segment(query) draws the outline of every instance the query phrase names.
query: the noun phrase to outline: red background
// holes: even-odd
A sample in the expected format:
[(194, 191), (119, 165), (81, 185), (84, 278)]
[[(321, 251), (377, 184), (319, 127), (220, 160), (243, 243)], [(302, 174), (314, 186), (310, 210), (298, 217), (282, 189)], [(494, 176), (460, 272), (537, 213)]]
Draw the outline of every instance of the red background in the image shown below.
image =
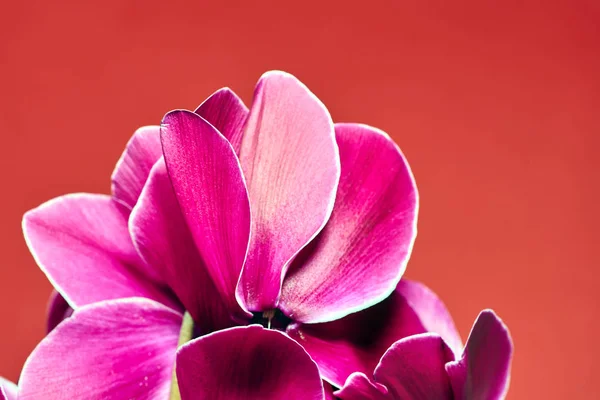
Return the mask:
[(193, 108), (218, 87), (229, 85), (249, 103), (255, 81), (266, 69), (284, 69), (298, 76), (326, 103), (336, 121), (357, 121), (374, 125), (390, 133), (406, 153), (416, 176), (421, 196), (419, 235), (407, 275), (425, 282), (444, 298), (465, 338), (480, 308), (493, 307), (511, 327), (516, 349), (509, 399), (598, 399), (597, 364), (599, 352), (597, 227), (599, 222), (598, 197), (600, 76), (600, 7), (596, 1), (534, 2), (426, 2), (408, 1), (328, 2), (304, 0), (301, 5), (280, 1), (217, 1), (205, 2), (149, 1), (59, 2), (40, 1), (2, 2), (0, 17), (0, 112), (2, 191), (0, 202), (0, 374), (15, 380), (27, 355), (43, 335), (45, 303), (51, 287), (26, 250), (19, 225), (23, 212), (54, 196), (70, 192), (108, 192), (110, 173), (130, 135), (138, 125), (157, 124), (165, 112), (174, 108)]

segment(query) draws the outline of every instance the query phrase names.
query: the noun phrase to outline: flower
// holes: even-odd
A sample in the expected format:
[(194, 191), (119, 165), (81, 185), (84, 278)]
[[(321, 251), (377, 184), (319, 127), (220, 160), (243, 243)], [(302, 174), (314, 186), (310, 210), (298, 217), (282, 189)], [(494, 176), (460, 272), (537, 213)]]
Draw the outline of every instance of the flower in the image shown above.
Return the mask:
[[(152, 394), (167, 393), (184, 310), (192, 316), (198, 343), (204, 343), (204, 335), (234, 335), (235, 326), (257, 323), (292, 334), (322, 327), (381, 302), (394, 291), (406, 267), (416, 233), (418, 198), (413, 176), (400, 150), (385, 133), (362, 124), (334, 124), (324, 105), (297, 79), (283, 72), (268, 72), (258, 82), (250, 111), (230, 89), (220, 89), (193, 111), (175, 110), (165, 116), (160, 127), (143, 127), (134, 134), (112, 175), (112, 195), (74, 194), (56, 198), (27, 213), (22, 221), (26, 241), (38, 264), (75, 314), (56, 328), (33, 353), (23, 371), (24, 376), (40, 374), (62, 347), (77, 349), (77, 356), (62, 364), (61, 374), (96, 380), (87, 387), (100, 398), (108, 386), (125, 394), (132, 383)], [(323, 378), (339, 387), (348, 376), (331, 355), (323, 354), (316, 358)], [(82, 394), (79, 381), (66, 382), (58, 376), (45, 388), (70, 398), (93, 397), (92, 392)], [(363, 352), (349, 339), (345, 345), (354, 355), (352, 372), (365, 369), (374, 354)], [(87, 349), (78, 337), (94, 338), (94, 346), (109, 346), (114, 362), (99, 363), (100, 352)], [(31, 397), (43, 389), (33, 378), (25, 378), (21, 391)], [(368, 327), (349, 325), (348, 336)], [(400, 331), (387, 333), (394, 341), (402, 337)], [(84, 366), (92, 364), (96, 369), (92, 375)]]
[(11, 382), (1, 377), (0, 378), (0, 400), (16, 400), (17, 398), (17, 386)]
[(410, 336), (397, 341), (384, 355), (374, 371), (372, 380), (364, 374), (359, 372), (350, 375), (344, 387), (334, 394), (342, 400), (382, 400), (461, 399), (494, 400), (504, 398), (508, 389), (512, 351), (512, 342), (507, 328), (492, 310), (484, 310), (480, 314), (475, 323), (461, 357), (456, 361), (454, 354), (440, 335), (429, 333)]

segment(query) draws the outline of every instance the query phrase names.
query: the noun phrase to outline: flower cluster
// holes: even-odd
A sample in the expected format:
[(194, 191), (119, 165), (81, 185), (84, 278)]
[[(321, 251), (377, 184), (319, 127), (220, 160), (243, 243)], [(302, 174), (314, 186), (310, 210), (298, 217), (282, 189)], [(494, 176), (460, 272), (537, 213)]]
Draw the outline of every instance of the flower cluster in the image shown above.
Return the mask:
[(215, 92), (194, 111), (177, 110), (167, 113), (160, 126), (141, 127), (131, 138), (112, 175), (112, 195), (74, 194), (58, 197), (26, 213), (23, 220), (24, 237), (35, 260), (55, 288), (48, 312), (48, 333), (26, 361), (17, 388), (3, 381), (1, 399), (157, 399), (418, 400), (423, 399), (488, 400), (504, 398), (508, 387), (512, 349), (510, 335), (501, 320), (489, 309), (480, 314), (464, 347), (446, 307), (431, 290), (419, 283), (402, 279), (416, 235), (418, 195), (412, 173), (400, 150), (384, 132), (363, 124), (333, 122), (326, 108), (296, 77), (277, 71), (264, 74), (257, 84), (250, 110), (228, 87)]

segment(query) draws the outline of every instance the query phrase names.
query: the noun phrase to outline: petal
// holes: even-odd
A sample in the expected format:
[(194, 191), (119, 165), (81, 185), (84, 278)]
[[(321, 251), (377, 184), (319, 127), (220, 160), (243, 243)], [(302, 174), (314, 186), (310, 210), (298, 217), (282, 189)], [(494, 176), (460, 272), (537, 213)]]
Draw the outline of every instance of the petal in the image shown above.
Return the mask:
[(65, 319), (71, 316), (73, 312), (73, 310), (69, 305), (65, 299), (55, 290), (53, 290), (50, 297), (48, 304), (47, 311), (47, 333), (51, 332), (57, 325)]
[[(141, 255), (148, 264), (159, 270), (192, 317), (202, 333), (233, 326), (228, 311), (199, 254), (175, 196), (163, 158), (155, 164), (139, 199), (131, 214), (129, 221), (131, 235), (135, 245)], [(234, 302), (236, 309), (242, 312), (238, 304)]]
[(162, 305), (145, 299), (123, 299), (114, 301), (108, 301), (83, 307), (75, 311), (72, 317), (62, 323), (41, 342), (29, 357), (24, 367), (19, 383), (19, 399), (71, 399), (168, 399), (181, 321), (181, 315)]
[(434, 400), (453, 399), (452, 391), (449, 380), (444, 367), (445, 363), (454, 358), (451, 351), (440, 336), (433, 334), (422, 334), (405, 338), (395, 343), (385, 354), (382, 358), (374, 373), (375, 381), (385, 386), (394, 399), (419, 400)]
[(251, 109), (245, 128), (240, 154), (240, 160), (248, 187), (252, 211), (252, 232), (248, 255), (240, 283), (240, 290), (250, 309), (254, 311), (264, 311), (276, 307), (283, 277), (291, 259), (321, 230), (331, 214), (340, 172), (339, 157), (331, 118), (325, 107), (304, 85), (291, 75), (280, 72), (269, 72), (264, 75), (257, 84)]
[(122, 206), (106, 195), (80, 194), (73, 194), (56, 198), (26, 213), (23, 219), (23, 231), (28, 246), (38, 265), (72, 308), (104, 300), (129, 297), (144, 297), (156, 300), (177, 309), (179, 304), (165, 291), (142, 275), (141, 262), (131, 241), (127, 227), (127, 220)]
[(0, 378), (0, 400), (16, 400), (17, 398), (17, 386), (13, 383), (1, 377)]
[(353, 312), (359, 311), (379, 302), (390, 295), (404, 272), (416, 235), (418, 196), (413, 176), (407, 163), (399, 149), (387, 134), (369, 126), (356, 124), (336, 124), (335, 128), (341, 163), (341, 175), (332, 215), (322, 232), (295, 260), (284, 282), (280, 308), (292, 319), (308, 323), (332, 321)]
[(322, 381), (324, 389), (324, 400), (335, 400), (336, 398), (334, 395), (334, 389), (332, 385), (325, 381)]
[(455, 362), (451, 362), (446, 365), (446, 369), (451, 380), (454, 393), (456, 400), (468, 399), (489, 400), (503, 399), (506, 395), (509, 386), (511, 362), (513, 349), (512, 341), (507, 327), (492, 310), (484, 310), (479, 315), (468, 338), (462, 358)]
[(222, 88), (214, 93), (201, 104), (195, 111), (195, 112), (211, 124), (228, 139), (237, 154), (239, 154), (243, 132), (243, 127), (249, 113), (248, 109), (237, 95), (230, 88)]
[[(421, 284), (403, 279), (394, 293), (384, 301), (362, 311), (332, 322), (319, 324), (293, 324), (288, 327), (288, 334), (302, 344), (318, 365), (324, 378), (336, 386), (341, 387), (351, 373), (360, 372), (370, 376), (386, 350), (396, 341), (408, 336), (432, 331), (453, 332), (449, 338), (458, 337), (451, 318), (443, 304), (434, 293)], [(433, 311), (436, 315), (428, 315)], [(421, 298), (414, 294), (419, 293)]]
[(403, 279), (398, 283), (397, 290), (410, 305), (413, 310), (418, 316), (421, 323), (424, 329), (421, 333), (435, 333), (441, 337), (454, 353), (457, 359), (461, 353), (463, 344), (450, 313), (443, 302), (433, 291), (423, 284), (419, 282)]
[(218, 291), (230, 311), (237, 308), (235, 290), (245, 258), (250, 230), (250, 209), (247, 192), (238, 160), (231, 145), (212, 125), (196, 114), (186, 111), (174, 111), (165, 115), (161, 129), (161, 137), (167, 169), (178, 201), (201, 258)]
[(157, 126), (147, 126), (138, 129), (129, 141), (124, 152), (118, 162), (112, 175), (112, 193), (115, 198), (130, 209), (134, 207), (140, 194), (151, 169), (154, 164), (162, 155), (162, 150), (160, 140), (160, 128)]
[(300, 345), (280, 332), (264, 329), (256, 324), (246, 327), (240, 327), (224, 330), (207, 335), (186, 344), (178, 351), (176, 367), (178, 382), (182, 400), (200, 399), (209, 400), (233, 400), (237, 399), (250, 400), (255, 399), (322, 400), (324, 395), (322, 384), (317, 366), (306, 353)]
[(342, 400), (394, 400), (394, 399), (385, 386), (372, 382), (369, 379), (365, 374), (359, 373), (354, 373), (350, 375), (343, 388), (335, 393), (336, 397)]

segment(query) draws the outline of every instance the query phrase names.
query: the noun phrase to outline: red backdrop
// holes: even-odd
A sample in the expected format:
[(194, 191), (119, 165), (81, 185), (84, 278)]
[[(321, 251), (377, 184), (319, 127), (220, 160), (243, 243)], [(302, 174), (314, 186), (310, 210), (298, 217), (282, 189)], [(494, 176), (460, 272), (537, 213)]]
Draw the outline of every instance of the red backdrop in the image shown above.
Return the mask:
[(229, 85), (249, 103), (254, 82), (266, 69), (284, 69), (298, 76), (326, 103), (336, 121), (359, 121), (383, 128), (399, 143), (414, 169), (421, 195), (419, 235), (407, 275), (424, 281), (444, 298), (465, 338), (480, 309), (491, 306), (508, 322), (516, 345), (510, 399), (597, 399), (600, 393), (591, 370), (600, 353), (598, 309), (598, 256), (592, 239), (599, 223), (598, 198), (600, 76), (600, 8), (595, 1), (522, 3), (514, 1), (464, 4), (406, 1), (303, 1), (301, 6), (279, 1), (198, 2), (159, 1), (49, 2), (45, 1), (3, 2), (0, 20), (0, 112), (2, 191), (0, 214), (0, 374), (15, 380), (25, 359), (43, 333), (45, 303), (51, 287), (31, 259), (22, 238), (20, 222), (23, 212), (54, 196), (70, 192), (108, 192), (110, 173), (129, 136), (138, 125), (157, 124), (165, 112), (174, 108), (192, 108), (218, 87)]

